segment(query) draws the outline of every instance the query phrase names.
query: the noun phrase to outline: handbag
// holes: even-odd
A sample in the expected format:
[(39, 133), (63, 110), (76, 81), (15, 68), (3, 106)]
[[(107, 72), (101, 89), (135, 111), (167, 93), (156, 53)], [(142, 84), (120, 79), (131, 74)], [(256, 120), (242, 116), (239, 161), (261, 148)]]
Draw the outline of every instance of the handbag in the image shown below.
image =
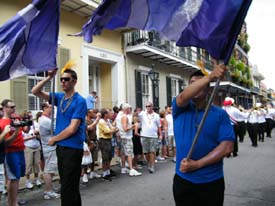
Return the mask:
[(82, 163), (80, 164), (84, 165), (88, 165), (92, 163), (93, 161), (91, 153), (88, 146), (86, 142), (84, 142), (83, 149), (84, 151), (82, 159)]

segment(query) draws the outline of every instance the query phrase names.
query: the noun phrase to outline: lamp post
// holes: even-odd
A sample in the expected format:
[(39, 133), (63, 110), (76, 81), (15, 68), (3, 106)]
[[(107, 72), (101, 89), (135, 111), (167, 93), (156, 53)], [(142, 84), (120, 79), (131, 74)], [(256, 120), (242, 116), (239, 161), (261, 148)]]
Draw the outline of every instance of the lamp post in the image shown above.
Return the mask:
[(152, 68), (148, 73), (150, 80), (151, 78), (153, 89), (153, 100), (154, 110), (157, 111), (159, 110), (159, 73), (155, 71), (155, 66), (156, 65), (152, 64)]

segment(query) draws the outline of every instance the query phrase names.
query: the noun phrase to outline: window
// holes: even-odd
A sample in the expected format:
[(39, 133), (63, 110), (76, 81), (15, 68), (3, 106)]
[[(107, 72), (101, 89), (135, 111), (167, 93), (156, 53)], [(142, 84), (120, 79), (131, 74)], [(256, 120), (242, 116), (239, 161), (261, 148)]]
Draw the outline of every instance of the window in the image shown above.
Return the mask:
[(144, 105), (149, 101), (150, 101), (149, 99), (150, 95), (150, 91), (149, 78), (148, 74), (144, 73), (141, 73), (141, 77), (142, 91), (142, 105)]
[(166, 79), (166, 85), (167, 91), (166, 89), (167, 95), (167, 105), (171, 106), (172, 101), (184, 88), (184, 80), (180, 79), (176, 77), (167, 76)]
[(89, 93), (91, 93), (93, 91), (99, 92), (99, 65), (91, 65), (89, 68)]
[[(46, 72), (42, 72), (37, 74), (28, 76), (28, 94), (29, 106), (29, 110), (41, 110), (41, 106), (44, 101), (43, 99), (37, 97), (31, 93), (32, 88), (41, 80), (45, 78), (46, 76)], [(50, 92), (51, 90), (51, 82), (49, 82), (45, 85), (44, 90), (46, 92)]]
[(178, 88), (178, 80), (176, 79), (171, 79), (171, 92), (172, 98), (177, 97), (175, 96), (179, 93)]

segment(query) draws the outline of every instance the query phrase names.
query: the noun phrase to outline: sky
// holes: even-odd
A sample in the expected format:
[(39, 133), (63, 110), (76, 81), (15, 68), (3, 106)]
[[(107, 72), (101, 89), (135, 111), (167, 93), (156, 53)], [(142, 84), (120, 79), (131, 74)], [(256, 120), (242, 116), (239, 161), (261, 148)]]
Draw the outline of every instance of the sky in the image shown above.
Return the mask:
[(248, 54), (249, 60), (252, 64), (256, 64), (258, 67), (258, 71), (266, 78), (263, 81), (267, 87), (267, 88), (271, 88), (275, 91), (275, 26), (274, 22), (275, 18), (275, 0), (253, 0), (245, 20), (247, 24), (248, 42), (251, 48)]

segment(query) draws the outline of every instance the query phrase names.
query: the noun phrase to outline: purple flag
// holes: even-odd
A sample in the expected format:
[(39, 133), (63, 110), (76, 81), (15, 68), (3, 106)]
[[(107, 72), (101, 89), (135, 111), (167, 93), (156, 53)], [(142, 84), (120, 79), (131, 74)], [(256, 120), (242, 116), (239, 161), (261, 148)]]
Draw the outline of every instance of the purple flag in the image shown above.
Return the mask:
[(10, 19), (10, 20), (0, 27), (0, 81), (6, 80), (29, 74), (35, 74), (39, 72), (51, 69), (56, 67), (57, 44), (59, 28), (59, 8), (60, 4), (59, 0), (33, 0), (32, 3), (17, 13), (17, 15)]
[(194, 46), (206, 49), (215, 59), (228, 60), (234, 47), (237, 37), (239, 33), (248, 9), (253, 0), (175, 0), (171, 1), (165, 0), (104, 0), (100, 6), (96, 10), (89, 21), (83, 26), (82, 31), (78, 35), (84, 36), (84, 40), (88, 42), (92, 42), (92, 36), (101, 33), (104, 28), (113, 29), (124, 27), (129, 28), (134, 28), (144, 30), (155, 30), (159, 32), (162, 38), (175, 41), (178, 46)]

